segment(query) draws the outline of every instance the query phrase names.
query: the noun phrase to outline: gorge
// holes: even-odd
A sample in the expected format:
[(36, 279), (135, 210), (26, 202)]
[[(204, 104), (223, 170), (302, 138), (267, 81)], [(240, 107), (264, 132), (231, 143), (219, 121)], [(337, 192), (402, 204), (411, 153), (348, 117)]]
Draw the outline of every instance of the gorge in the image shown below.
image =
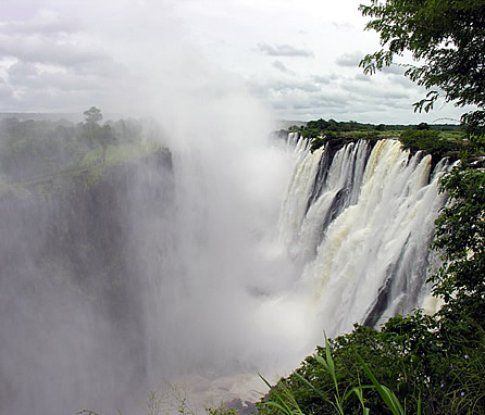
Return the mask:
[(393, 315), (408, 312), (424, 304), (430, 307), (427, 276), (436, 261), (429, 250), (436, 218), (446, 199), (438, 190), (438, 180), (448, 168), (446, 161), (432, 160), (432, 156), (403, 150), (398, 139), (330, 140), (322, 147), (310, 152), (310, 141), (290, 132), (288, 137), (221, 143), (219, 148), (196, 145), (167, 149), (158, 146), (93, 173), (92, 169), (9, 186), (0, 193), (0, 223), (1, 237), (0, 332), (5, 333), (0, 354), (0, 411), (21, 414), (72, 413), (88, 406), (104, 414), (116, 408), (136, 414), (147, 391), (159, 388), (163, 380), (174, 382), (183, 378), (189, 392), (211, 400), (257, 399), (262, 388), (256, 377), (259, 372), (274, 376), (285, 374), (307, 355), (326, 334), (332, 337), (350, 330), (355, 322), (376, 327)]

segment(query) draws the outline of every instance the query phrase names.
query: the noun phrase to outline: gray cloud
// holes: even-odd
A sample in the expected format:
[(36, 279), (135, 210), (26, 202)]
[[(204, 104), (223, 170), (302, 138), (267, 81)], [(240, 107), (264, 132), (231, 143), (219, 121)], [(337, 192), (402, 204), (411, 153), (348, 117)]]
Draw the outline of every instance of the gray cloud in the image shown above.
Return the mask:
[(341, 88), (347, 91), (352, 93), (352, 95), (360, 96), (361, 99), (369, 100), (373, 98), (398, 100), (403, 99), (409, 99), (409, 94), (401, 89), (385, 88), (387, 87), (382, 86), (378, 88), (371, 84), (367, 84), (360, 82), (350, 82), (350, 81), (342, 84)]
[(321, 84), (329, 84), (332, 80), (332, 76), (322, 76), (316, 75), (312, 77), (314, 78), (313, 79), (316, 83)]
[(359, 51), (353, 51), (355, 52), (347, 53), (342, 55), (336, 59), (336, 64), (343, 67), (358, 67), (360, 62), (364, 56), (365, 54)]
[(13, 96), (13, 91), (10, 86), (6, 83), (4, 79), (0, 77), (0, 102), (1, 100), (5, 100), (5, 101), (12, 98)]
[(40, 72), (34, 64), (19, 62), (10, 67), (8, 71), (9, 79), (11, 85), (16, 88), (27, 88), (31, 90), (39, 90), (56, 89), (60, 91), (93, 91), (99, 88), (100, 78), (95, 75), (81, 75), (72, 71), (62, 72)]
[(269, 85), (269, 89), (275, 91), (281, 92), (290, 91), (298, 91), (307, 93), (310, 92), (315, 92), (320, 91), (320, 87), (311, 82), (301, 81), (287, 82), (283, 82), (279, 81)]
[(80, 28), (79, 24), (76, 20), (68, 18), (61, 19), (55, 14), (44, 13), (40, 15), (36, 15), (33, 19), (24, 21), (10, 21), (0, 22), (0, 32), (12, 35), (29, 35), (36, 34), (44, 36), (55, 36), (62, 33), (64, 34), (77, 32)]
[(0, 38), (0, 56), (5, 57), (13, 57), (25, 62), (51, 64), (65, 66), (73, 66), (80, 65), (92, 62), (109, 61), (110, 58), (99, 50), (82, 47), (73, 43), (61, 42), (54, 41), (50, 39), (36, 37), (10, 36), (1, 33)]
[(315, 55), (312, 51), (304, 49), (296, 48), (290, 45), (286, 44), (281, 44), (271, 45), (263, 43), (258, 44), (258, 49), (263, 53), (270, 56), (300, 57), (312, 57)]
[(388, 74), (403, 75), (407, 68), (403, 65), (396, 64), (392, 64), (389, 66), (383, 67), (381, 71), (384, 73)]
[(393, 84), (402, 86), (406, 88), (410, 88), (415, 89), (420, 91), (425, 90), (408, 78), (401, 74), (391, 74), (388, 78), (390, 82), (394, 83)]
[(284, 81), (278, 80), (262, 82), (253, 82), (250, 89), (267, 102), (283, 117), (303, 117), (307, 119), (318, 117), (344, 119), (354, 119), (359, 118), (359, 114), (367, 114), (371, 118), (377, 113), (388, 113), (391, 106), (398, 111), (409, 111), (413, 100), (410, 91), (392, 83), (388, 77), (384, 77), (385, 82), (380, 86), (370, 77), (360, 74), (351, 76), (334, 74), (325, 74), (321, 75), (314, 75), (307, 79), (295, 79)]
[(372, 81), (370, 76), (369, 75), (361, 74), (363, 73), (359, 73), (355, 75), (354, 79), (358, 81), (366, 82), (370, 82)]
[(323, 111), (333, 110), (345, 108), (349, 105), (348, 101), (342, 97), (335, 96), (323, 94), (308, 100), (303, 100), (303, 99), (298, 102), (294, 103), (293, 108), (298, 110), (307, 109), (319, 109)]
[(77, 107), (84, 105), (86, 101), (107, 102), (109, 97), (127, 85), (127, 69), (115, 61), (104, 51), (90, 42), (79, 43), (79, 39), (83, 34), (76, 22), (69, 19), (61, 20), (53, 14), (45, 13), (28, 20), (0, 22), (0, 59), (5, 58), (15, 59), (15, 63), (4, 65), (3, 69), (6, 74), (4, 82), (0, 84), (0, 94), (3, 101), (1, 106), (3, 110), (37, 110), (43, 108), (64, 109), (68, 106)]
[(273, 67), (277, 69), (281, 72), (292, 75), (295, 75), (295, 72), (286, 67), (286, 65), (280, 61), (279, 60), (275, 60), (272, 64)]

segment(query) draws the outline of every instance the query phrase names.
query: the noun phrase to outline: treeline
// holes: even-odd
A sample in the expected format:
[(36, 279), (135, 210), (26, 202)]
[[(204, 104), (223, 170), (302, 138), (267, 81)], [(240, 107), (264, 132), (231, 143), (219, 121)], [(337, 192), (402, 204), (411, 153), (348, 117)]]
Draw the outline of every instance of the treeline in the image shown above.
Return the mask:
[(288, 132), (297, 132), (302, 136), (311, 140), (311, 151), (323, 146), (327, 140), (338, 139), (354, 140), (365, 139), (398, 138), (402, 143), (404, 148), (410, 149), (412, 152), (423, 151), (428, 154), (433, 154), (439, 158), (446, 157), (457, 159), (464, 153), (478, 155), (483, 153), (484, 149), (483, 142), (475, 140), (469, 140), (469, 135), (463, 125), (441, 124), (433, 124), (421, 123), (416, 125), (380, 124), (365, 124), (352, 121), (346, 122), (339, 122), (332, 119), (328, 120), (320, 119), (310, 121), (302, 126), (293, 126), (286, 130), (276, 132), (277, 136), (286, 137)]
[(446, 132), (461, 132), (461, 126), (452, 124), (434, 124), (430, 125), (426, 123), (422, 123), (415, 125), (389, 124), (380, 124), (360, 123), (355, 121), (341, 122), (331, 119), (327, 120), (320, 118), (321, 119), (308, 121), (305, 125), (301, 126), (294, 125), (289, 128), (289, 132), (299, 132), (303, 137), (310, 138), (316, 138), (324, 136), (338, 136), (344, 133), (352, 133), (352, 132), (377, 134), (378, 133), (402, 131), (411, 129), (420, 130), (430, 130)]
[(84, 113), (85, 118), (83, 122), (76, 123), (65, 120), (21, 120), (16, 117), (4, 118), (0, 120), (0, 176), (5, 180), (15, 182), (53, 173), (79, 164), (88, 153), (99, 150), (100, 155), (99, 162), (103, 161), (108, 146), (115, 144), (126, 144), (140, 142), (145, 130), (141, 122), (133, 119), (124, 119), (102, 123), (102, 115), (99, 109), (93, 107)]

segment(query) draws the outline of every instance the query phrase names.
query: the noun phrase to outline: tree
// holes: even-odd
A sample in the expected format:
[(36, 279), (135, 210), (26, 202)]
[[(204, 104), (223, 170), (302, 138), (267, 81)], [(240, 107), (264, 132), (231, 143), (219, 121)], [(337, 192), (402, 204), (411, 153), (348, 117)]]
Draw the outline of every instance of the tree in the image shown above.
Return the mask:
[(405, 75), (418, 84), (430, 90), (425, 98), (414, 104), (415, 111), (429, 111), (439, 96), (444, 94), (445, 101), (455, 103), (458, 107), (469, 104), (476, 105), (478, 109), (462, 116), (462, 121), (476, 133), (483, 134), (485, 122), (485, 0), (388, 0), (384, 2), (377, 0), (371, 0), (369, 5), (361, 5), (360, 9), (363, 15), (371, 18), (365, 29), (372, 29), (378, 32), (382, 48), (377, 52), (366, 55), (360, 63), (366, 73), (372, 73), (394, 63), (395, 56), (402, 56), (405, 51), (410, 51), (415, 60), (422, 63), (414, 65), (407, 65)]
[(83, 126), (84, 136), (87, 137), (92, 145), (97, 144), (101, 146), (102, 153), (101, 156), (101, 161), (104, 162), (106, 158), (107, 146), (115, 140), (115, 137), (111, 127), (105, 123), (102, 127), (99, 124), (103, 117), (100, 109), (94, 107), (94, 106), (84, 112), (85, 120)]
[(85, 111), (84, 111), (83, 115), (85, 116), (85, 122), (88, 124), (99, 124), (103, 117), (100, 109), (97, 108), (93, 106), (89, 109)]

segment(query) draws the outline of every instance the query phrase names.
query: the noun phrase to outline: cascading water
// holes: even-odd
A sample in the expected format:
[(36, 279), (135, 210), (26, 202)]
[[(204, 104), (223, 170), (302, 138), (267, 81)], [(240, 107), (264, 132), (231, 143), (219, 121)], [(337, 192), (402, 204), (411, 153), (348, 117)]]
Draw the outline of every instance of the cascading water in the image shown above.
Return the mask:
[(446, 198), (438, 192), (438, 182), (446, 168), (445, 162), (438, 163), (433, 170), (431, 157), (403, 150), (398, 140), (380, 140), (373, 144), (362, 140), (348, 143), (329, 142), (326, 147), (310, 153), (306, 148), (297, 147), (296, 166), (281, 213), (279, 239), (292, 259), (299, 263), (302, 270), (295, 292), (286, 301), (303, 303), (314, 322), (315, 341), (320, 341), (321, 329), (331, 336), (350, 330), (355, 322), (374, 326), (398, 312), (405, 313), (421, 305), (428, 290), (426, 280), (430, 259), (429, 247), (433, 235), (434, 221)]
[[(290, 371), (323, 340), (323, 330), (330, 336), (348, 331), (355, 322), (376, 326), (390, 316), (420, 306), (429, 290), (425, 282), (430, 261), (429, 247), (436, 217), (446, 198), (438, 192), (438, 180), (447, 167), (442, 161), (433, 168), (431, 157), (402, 150), (398, 140), (331, 141), (312, 152), (309, 141), (290, 133), (287, 141), (264, 138), (270, 126), (254, 122), (260, 111), (249, 111), (241, 123), (241, 111), (236, 110), (220, 118), (228, 121), (230, 135), (217, 122), (173, 134), (170, 157), (164, 152), (114, 168), (92, 185), (79, 178), (64, 179), (46, 201), (43, 193), (5, 194), (0, 199), (0, 231), (14, 237), (0, 240), (0, 307), (0, 332), (7, 333), (0, 352), (0, 412), (22, 414), (73, 413), (86, 406), (103, 414), (119, 407), (126, 413), (144, 413), (139, 406), (149, 390), (158, 389), (163, 378), (176, 383), (182, 378), (190, 398), (204, 408), (208, 398), (217, 401), (238, 398), (256, 400), (264, 388), (256, 373), (275, 378)], [(232, 106), (226, 105), (209, 112), (219, 113)], [(184, 144), (182, 137), (196, 135)], [(212, 140), (204, 140), (210, 130)]]
[[(200, 338), (209, 345), (211, 339), (227, 336), (231, 338), (213, 345), (210, 367), (215, 368), (213, 360), (224, 363), (224, 373), (235, 375), (230, 381), (231, 388), (247, 398), (247, 388), (259, 388), (254, 375), (257, 370), (273, 376), (276, 367), (280, 375), (291, 369), (322, 340), (324, 331), (330, 336), (341, 334), (351, 329), (354, 322), (376, 326), (398, 312), (405, 313), (421, 305), (429, 290), (426, 279), (431, 260), (429, 248), (433, 233), (434, 221), (446, 198), (438, 192), (438, 181), (447, 167), (442, 161), (433, 168), (431, 157), (405, 151), (398, 140), (331, 141), (324, 147), (311, 151), (309, 141), (290, 133), (286, 148), (277, 145), (273, 151), (280, 154), (286, 151), (293, 159), (294, 165), (281, 206), (274, 239), (270, 240), (267, 228), (247, 234), (248, 216), (233, 223), (231, 219), (221, 227), (218, 215), (227, 210), (221, 206), (215, 217), (197, 218), (194, 224), (207, 223), (216, 228), (204, 231), (204, 243), (193, 251), (204, 264), (215, 264), (210, 260), (218, 253), (224, 253), (220, 264), (205, 276), (199, 264), (191, 271), (189, 281), (197, 274), (203, 287), (213, 278), (225, 277), (216, 283), (218, 289), (230, 296), (229, 303), (222, 299), (220, 304), (205, 304), (214, 325)], [(211, 197), (205, 202), (217, 210), (217, 193), (204, 188), (196, 199), (199, 204), (208, 191)], [(227, 231), (239, 237), (226, 239), (215, 238), (216, 245), (211, 247), (211, 235)], [(210, 290), (194, 287), (194, 295), (211, 298)], [(227, 321), (223, 314), (227, 309), (240, 320), (231, 319), (230, 326), (219, 324)], [(240, 340), (240, 329), (256, 343), (251, 347)], [(233, 194), (234, 186), (229, 186), (220, 196), (227, 197), (227, 189)], [(246, 210), (255, 208), (245, 204), (238, 204)], [(194, 238), (183, 245), (194, 246)]]

